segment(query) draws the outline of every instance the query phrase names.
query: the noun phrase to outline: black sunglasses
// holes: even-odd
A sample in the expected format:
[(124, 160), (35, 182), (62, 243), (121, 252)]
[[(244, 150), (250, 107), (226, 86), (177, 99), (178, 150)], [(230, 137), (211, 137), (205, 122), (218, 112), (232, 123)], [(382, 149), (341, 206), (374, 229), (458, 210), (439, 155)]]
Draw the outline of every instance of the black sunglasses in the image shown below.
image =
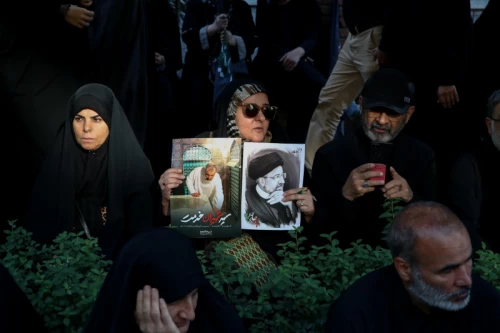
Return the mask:
[(252, 118), (256, 117), (261, 110), (265, 117), (265, 118), (269, 120), (273, 120), (275, 117), (278, 110), (278, 107), (265, 104), (261, 106), (257, 104), (253, 103), (241, 103), (242, 109), (245, 117)]

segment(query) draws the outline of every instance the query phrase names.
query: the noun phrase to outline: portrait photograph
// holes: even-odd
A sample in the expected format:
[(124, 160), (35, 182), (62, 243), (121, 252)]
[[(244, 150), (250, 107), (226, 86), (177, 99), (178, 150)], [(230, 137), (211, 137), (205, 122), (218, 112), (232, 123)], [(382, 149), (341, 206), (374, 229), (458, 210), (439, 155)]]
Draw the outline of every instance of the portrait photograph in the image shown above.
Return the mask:
[(187, 139), (173, 139), (172, 168), (182, 169), (185, 177), (183, 184), (174, 190), (170, 198), (171, 216), (171, 225), (187, 236), (193, 238), (227, 238), (239, 236), (241, 232), (239, 213), (240, 202), (241, 138), (187, 138)]
[(288, 190), (303, 186), (305, 150), (304, 144), (280, 144), (243, 142), (241, 198), (241, 221), (242, 229), (255, 230), (290, 230), (301, 225), (301, 214), (294, 202), (283, 202), (283, 193)]

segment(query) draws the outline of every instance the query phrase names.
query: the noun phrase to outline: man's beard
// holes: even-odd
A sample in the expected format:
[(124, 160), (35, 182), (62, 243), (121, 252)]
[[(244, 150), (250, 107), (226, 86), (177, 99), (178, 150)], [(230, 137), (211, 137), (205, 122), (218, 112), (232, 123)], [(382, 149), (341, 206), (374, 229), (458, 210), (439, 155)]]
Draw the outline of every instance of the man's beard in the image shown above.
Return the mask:
[(497, 150), (500, 151), (500, 132), (498, 132), (496, 131), (495, 122), (493, 121), (491, 121), (491, 128), (492, 132), (491, 137), (493, 143)]
[[(405, 125), (405, 121), (396, 129), (392, 130), (390, 126), (386, 125), (380, 125), (375, 122), (374, 121), (369, 128), (367, 117), (363, 116), (362, 119), (362, 126), (365, 133), (372, 141), (381, 143), (385, 143), (390, 142), (401, 132)], [(377, 128), (383, 130), (388, 131), (384, 133), (378, 133), (373, 131), (372, 128)]]
[[(457, 291), (452, 293), (447, 293), (438, 288), (426, 283), (422, 278), (420, 272), (417, 268), (412, 268), (413, 273), (413, 281), (408, 287), (409, 292), (414, 296), (429, 306), (448, 311), (458, 311), (464, 309), (468, 304), (470, 300), (470, 291), (471, 287), (464, 287)], [(452, 299), (464, 293), (467, 292), (467, 297), (459, 302), (452, 301)]]

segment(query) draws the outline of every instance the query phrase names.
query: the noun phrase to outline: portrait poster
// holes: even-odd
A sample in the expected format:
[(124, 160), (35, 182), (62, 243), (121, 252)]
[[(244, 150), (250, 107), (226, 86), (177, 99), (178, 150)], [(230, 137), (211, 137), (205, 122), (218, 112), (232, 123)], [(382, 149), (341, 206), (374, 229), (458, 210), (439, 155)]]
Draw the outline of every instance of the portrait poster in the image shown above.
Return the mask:
[(171, 225), (184, 235), (191, 238), (229, 238), (241, 236), (240, 207), (241, 161), (241, 138), (186, 138), (173, 140), (172, 161), (172, 168), (182, 169), (185, 177), (182, 184), (172, 192), (170, 203), (171, 217)]
[(290, 230), (301, 225), (301, 214), (295, 203), (291, 201), (286, 203), (282, 201), (283, 193), (288, 190), (302, 187), (304, 175), (305, 149), (305, 144), (280, 144), (243, 142), (241, 201), (241, 221), (242, 229), (255, 230)]

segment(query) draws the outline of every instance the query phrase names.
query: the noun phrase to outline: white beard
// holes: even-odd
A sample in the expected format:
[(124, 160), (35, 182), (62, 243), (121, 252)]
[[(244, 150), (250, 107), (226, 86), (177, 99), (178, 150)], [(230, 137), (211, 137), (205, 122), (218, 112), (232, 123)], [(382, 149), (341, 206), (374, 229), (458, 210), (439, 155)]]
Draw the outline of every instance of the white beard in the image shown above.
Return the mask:
[(500, 132), (498, 132), (496, 131), (495, 122), (493, 121), (491, 121), (491, 138), (494, 145), (499, 152), (500, 150)]
[[(408, 288), (409, 292), (426, 304), (432, 307), (438, 308), (447, 311), (458, 311), (464, 309), (469, 304), (470, 298), (470, 288), (463, 288), (463, 289), (453, 293), (447, 293), (438, 288), (426, 283), (422, 278), (418, 269), (414, 268), (413, 280), (412, 283)], [(450, 299), (457, 295), (465, 291), (468, 291), (468, 296), (460, 302), (454, 302)]]

